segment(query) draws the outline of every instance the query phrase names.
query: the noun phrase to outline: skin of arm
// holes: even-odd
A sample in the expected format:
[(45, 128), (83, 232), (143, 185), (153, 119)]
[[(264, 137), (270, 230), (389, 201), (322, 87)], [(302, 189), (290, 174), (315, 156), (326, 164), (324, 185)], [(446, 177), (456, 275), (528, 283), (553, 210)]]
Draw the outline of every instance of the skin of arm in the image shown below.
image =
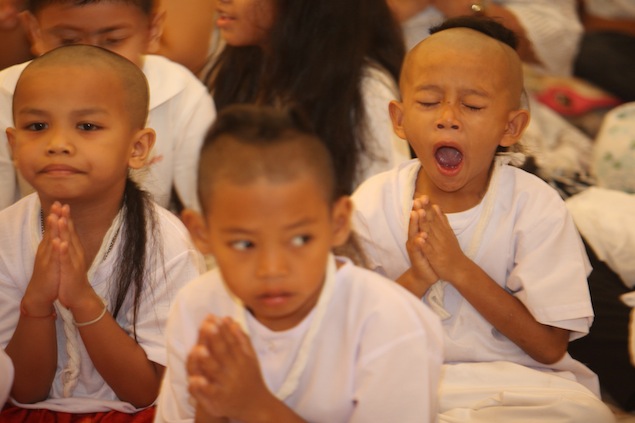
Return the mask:
[(546, 364), (550, 364), (558, 361), (566, 354), (570, 331), (538, 323), (521, 301), (503, 289), (476, 264), (464, 254), (445, 215), (437, 205), (431, 205), (427, 199), (421, 199), (423, 213), (420, 222), (419, 245), (430, 266), (438, 277), (453, 285), (459, 292), (480, 314), (502, 334), (511, 340), (536, 361)]
[(221, 319), (210, 315), (203, 323), (199, 331), (199, 340), (188, 356), (187, 363), (190, 393), (197, 401), (196, 423), (205, 423), (224, 422), (223, 418), (233, 419), (248, 423), (264, 423), (273, 422), (288, 423), (305, 422), (301, 418), (270, 392), (265, 384), (261, 374), (256, 354), (248, 338), (233, 320), (226, 318)]
[[(70, 309), (76, 322), (89, 322), (101, 314), (105, 306), (88, 281), (83, 248), (71, 220), (69, 207), (55, 202), (47, 219), (43, 240), (39, 246), (33, 276), (23, 299), (23, 305), (30, 316), (50, 316), (53, 311), (53, 303), (57, 298), (62, 305)], [(121, 400), (128, 402), (138, 408), (150, 405), (156, 399), (164, 367), (148, 360), (144, 350), (120, 327), (110, 314), (106, 313), (103, 317), (91, 325), (78, 327), (80, 335), (96, 369)], [(57, 357), (54, 320), (21, 316), (18, 327), (7, 347), (7, 353), (13, 358), (17, 358), (14, 392), (20, 396), (15, 399), (22, 402), (35, 402), (47, 398), (55, 372)], [(35, 368), (43, 370), (43, 376), (28, 380), (29, 370)]]
[(175, 0), (161, 0), (161, 7), (165, 12), (165, 19), (159, 48), (156, 53), (182, 64), (196, 74), (202, 69), (206, 62), (208, 55), (209, 43), (215, 24), (216, 1), (204, 0), (190, 0), (186, 2)]

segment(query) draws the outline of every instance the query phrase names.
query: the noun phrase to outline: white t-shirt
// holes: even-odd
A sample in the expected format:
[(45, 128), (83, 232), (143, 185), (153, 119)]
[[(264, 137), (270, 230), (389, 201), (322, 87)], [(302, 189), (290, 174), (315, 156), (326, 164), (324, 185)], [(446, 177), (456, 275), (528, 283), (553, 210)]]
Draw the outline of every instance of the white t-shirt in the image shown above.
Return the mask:
[[(164, 261), (148, 265), (149, 275), (145, 291), (141, 298), (136, 327), (137, 341), (144, 350), (149, 360), (162, 365), (167, 364), (164, 331), (169, 308), (178, 290), (204, 270), (201, 256), (194, 248), (182, 223), (168, 211), (156, 206), (157, 230), (153, 233), (148, 233), (149, 239), (157, 235), (156, 244), (149, 251), (156, 254), (162, 249)], [(12, 337), (20, 315), (20, 304), (32, 275), (36, 251), (42, 238), (40, 215), (41, 209), (39, 199), (36, 194), (32, 194), (0, 212), (0, 347), (5, 348)], [(80, 344), (81, 366), (78, 383), (71, 398), (63, 398), (60, 372), (68, 361), (62, 318), (58, 315), (56, 326), (58, 338), (58, 365), (48, 400), (34, 404), (18, 404), (26, 408), (41, 408), (74, 413), (116, 410), (130, 413), (136, 411), (135, 407), (118, 399), (113, 391), (95, 369), (84, 346)], [(109, 301), (112, 291), (109, 281), (116, 263), (123, 259), (120, 254), (122, 236), (118, 235), (112, 249), (103, 262), (93, 264), (94, 272), (90, 282), (96, 293)], [(132, 301), (130, 296), (124, 303), (117, 317), (117, 322), (131, 337), (133, 316)]]
[[(538, 322), (571, 331), (571, 340), (586, 335), (594, 318), (586, 279), (591, 269), (579, 235), (561, 197), (543, 181), (533, 175), (514, 167), (501, 165), (496, 181), (498, 194), (473, 260), (494, 280), (523, 303)], [(366, 253), (370, 268), (395, 280), (411, 266), (406, 248), (409, 214), (412, 208), (416, 177), (421, 163), (415, 159), (391, 171), (375, 176), (362, 185), (353, 195), (354, 205), (353, 224)], [(509, 361), (535, 368), (573, 372), (577, 380), (598, 394), (597, 378), (591, 371), (568, 355), (554, 365), (546, 365), (535, 361), (514, 343), (497, 331), (449, 283), (444, 290), (444, 307), (452, 316), (442, 322), (445, 332), (445, 363)], [(465, 252), (474, 234), (484, 204), (492, 191), (491, 186), (483, 201), (471, 210), (446, 215), (462, 248)]]
[[(199, 152), (206, 132), (216, 116), (214, 103), (205, 86), (186, 68), (161, 56), (155, 55), (146, 55), (144, 61), (143, 71), (148, 81), (150, 94), (149, 116), (147, 126), (155, 130), (156, 134), (155, 145), (148, 161), (149, 165), (147, 169), (135, 172), (134, 178), (144, 189), (152, 194), (155, 202), (164, 207), (168, 207), (173, 185), (184, 205), (191, 207), (198, 208), (196, 188)], [(25, 62), (0, 71), (0, 210), (15, 202), (20, 196), (27, 194), (33, 190), (21, 180), (18, 188), (15, 170), (10, 158), (10, 153), (5, 131), (7, 127), (13, 127), (12, 106), (12, 98), (18, 78), (29, 62)]]
[(0, 409), (8, 398), (13, 382), (14, 370), (12, 362), (8, 355), (5, 352), (3, 348), (0, 348)]
[[(551, 74), (567, 76), (572, 74), (573, 61), (577, 51), (578, 45), (583, 29), (578, 17), (575, 0), (492, 0), (492, 2), (504, 7), (514, 14), (516, 18), (524, 29), (536, 55), (543, 65), (544, 70)], [(409, 49), (428, 36), (430, 28), (443, 22), (445, 18), (443, 14), (433, 6), (429, 6), (421, 12), (402, 24), (406, 44)]]
[[(297, 385), (284, 402), (304, 419), (313, 422), (431, 422), (436, 420), (438, 382), (442, 357), (442, 336), (438, 318), (404, 289), (372, 272), (362, 269), (343, 259), (337, 259), (344, 264), (335, 272), (335, 259), (330, 259), (328, 275), (320, 299), (329, 294), (324, 313), (308, 351), (308, 358)], [(180, 292), (173, 306), (168, 322), (168, 365), (158, 402), (155, 422), (193, 422), (195, 410), (188, 398), (185, 362), (188, 354), (197, 341), (199, 325), (207, 315), (228, 316), (239, 322), (244, 321), (257, 354), (263, 376), (270, 390), (275, 393), (280, 388), (309, 329), (318, 315), (315, 308), (298, 326), (285, 331), (273, 332), (256, 321), (228, 292), (217, 268), (194, 280)]]

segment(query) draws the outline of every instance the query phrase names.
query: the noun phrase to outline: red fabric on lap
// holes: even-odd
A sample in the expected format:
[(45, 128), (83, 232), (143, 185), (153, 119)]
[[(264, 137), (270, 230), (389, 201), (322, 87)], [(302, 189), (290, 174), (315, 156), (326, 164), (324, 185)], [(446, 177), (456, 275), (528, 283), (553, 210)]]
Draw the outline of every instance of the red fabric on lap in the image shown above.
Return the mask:
[(58, 412), (45, 409), (26, 409), (15, 406), (11, 404), (7, 404), (0, 413), (0, 423), (151, 423), (154, 417), (155, 411), (155, 407), (150, 407), (134, 414), (130, 414), (117, 411), (75, 414), (71, 413)]

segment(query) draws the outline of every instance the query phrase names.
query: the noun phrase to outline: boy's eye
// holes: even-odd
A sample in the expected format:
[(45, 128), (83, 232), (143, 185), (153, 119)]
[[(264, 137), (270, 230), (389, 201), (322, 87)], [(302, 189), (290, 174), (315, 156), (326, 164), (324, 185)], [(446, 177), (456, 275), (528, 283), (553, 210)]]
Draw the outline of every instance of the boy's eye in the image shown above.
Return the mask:
[(299, 247), (305, 245), (310, 241), (312, 237), (308, 235), (297, 235), (299, 236), (294, 236), (291, 240), (291, 242), (292, 246)]
[(483, 107), (477, 106), (466, 104), (463, 105), (470, 110), (474, 111), (478, 111), (483, 109)]
[(120, 38), (116, 38), (118, 39), (112, 38), (111, 39), (107, 39), (102, 42), (102, 47), (111, 47), (116, 46), (122, 43), (124, 39)]
[(254, 244), (250, 241), (246, 240), (241, 240), (237, 241), (234, 241), (230, 243), (231, 248), (232, 248), (238, 251), (245, 251), (251, 248), (253, 248)]
[(80, 42), (80, 39), (76, 38), (62, 38), (64, 39), (60, 39), (60, 44), (63, 45), (72, 45), (76, 44)]
[(48, 126), (46, 123), (38, 122), (34, 122), (36, 123), (32, 123), (26, 126), (26, 129), (32, 131), (41, 131), (48, 128)]
[(81, 123), (77, 125), (77, 128), (83, 131), (95, 131), (99, 129), (100, 129), (100, 127), (94, 124), (90, 123)]
[(424, 101), (420, 101), (419, 104), (427, 108), (435, 106), (436, 105), (440, 103), (436, 102), (432, 102)]

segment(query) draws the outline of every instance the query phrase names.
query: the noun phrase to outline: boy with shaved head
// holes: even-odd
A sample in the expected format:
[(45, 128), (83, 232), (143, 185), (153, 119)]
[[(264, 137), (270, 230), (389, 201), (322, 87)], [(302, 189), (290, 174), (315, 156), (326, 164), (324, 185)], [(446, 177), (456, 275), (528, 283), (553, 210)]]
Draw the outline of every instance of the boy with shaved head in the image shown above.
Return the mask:
[(445, 362), (440, 391), (440, 421), (564, 421), (589, 422), (612, 421), (612, 413), (600, 400), (596, 375), (567, 354), (568, 341), (587, 334), (594, 317), (586, 280), (590, 267), (579, 237), (559, 195), (542, 180), (507, 163), (518, 157), (515, 148), (529, 120), (529, 112), (521, 107), (523, 89), (522, 72), (514, 34), (493, 20), (472, 17), (446, 21), (407, 55), (400, 83), (402, 102), (393, 101), (389, 108), (395, 132), (410, 144), (419, 158), (369, 180), (354, 193), (354, 226), (363, 243), (370, 268), (393, 279), (429, 305), (442, 318), (445, 331)]

